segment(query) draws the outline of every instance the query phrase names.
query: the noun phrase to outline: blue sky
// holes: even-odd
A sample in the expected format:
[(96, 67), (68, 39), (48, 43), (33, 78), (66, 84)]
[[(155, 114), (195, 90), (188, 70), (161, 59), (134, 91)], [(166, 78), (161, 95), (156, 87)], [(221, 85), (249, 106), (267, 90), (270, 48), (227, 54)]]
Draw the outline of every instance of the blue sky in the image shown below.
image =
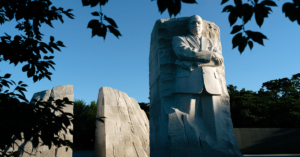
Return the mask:
[[(56, 51), (54, 54), (55, 70), (49, 70), (53, 73), (51, 82), (47, 78), (34, 84), (21, 69), (24, 64), (20, 64), (15, 67), (7, 62), (0, 62), (0, 74), (12, 73), (11, 79), (15, 81), (21, 80), (28, 85), (25, 95), (30, 100), (33, 94), (40, 91), (52, 89), (53, 87), (61, 85), (73, 85), (74, 89), (74, 99), (84, 99), (88, 104), (93, 100), (97, 100), (98, 92), (102, 86), (111, 87), (126, 93), (131, 97), (135, 98), (139, 102), (149, 102), (149, 61), (150, 35), (155, 22), (158, 19), (170, 18), (167, 12), (160, 14), (157, 7), (156, 1), (144, 0), (120, 0), (110, 1), (102, 9), (105, 15), (114, 19), (116, 22), (122, 35), (119, 39), (109, 33), (105, 39), (97, 37), (91, 38), (91, 29), (87, 28), (88, 21), (97, 17), (92, 16), (91, 12), (99, 10), (99, 7), (90, 8), (82, 6), (81, 0), (52, 0), (54, 6), (69, 9), (74, 9), (75, 20), (64, 17), (65, 22), (62, 24), (58, 21), (53, 23), (54, 29), (46, 25), (42, 25), (41, 31), (44, 35), (43, 40), (48, 43), (51, 35), (55, 37), (55, 40), (61, 40), (66, 46), (66, 48), (62, 48), (62, 52)], [(251, 52), (248, 46), (241, 56), (238, 49), (232, 49), (232, 42), (231, 28), (228, 21), (228, 13), (221, 13), (224, 6), (220, 6), (221, 0), (208, 0), (204, 1), (198, 0), (198, 4), (184, 4), (178, 17), (190, 16), (196, 14), (201, 16), (205, 20), (212, 21), (220, 27), (221, 33), (221, 41), (223, 52), (225, 67), (225, 77), (228, 84), (232, 84), (236, 86), (240, 89), (244, 88), (255, 91), (259, 90), (263, 82), (284, 77), (290, 77), (294, 74), (299, 73), (300, 62), (298, 61), (300, 57), (299, 47), (300, 27), (296, 22), (292, 23), (281, 11), (282, 2), (275, 1), (280, 7), (273, 7), (273, 12), (270, 17), (266, 19), (261, 29), (256, 24), (254, 18), (246, 25), (246, 29), (263, 32), (270, 40), (264, 40), (265, 47), (255, 43)], [(11, 35), (15, 35), (23, 33), (14, 28), (17, 22), (10, 22), (0, 26), (0, 36), (3, 36), (5, 32)], [(241, 25), (241, 20), (236, 22)]]

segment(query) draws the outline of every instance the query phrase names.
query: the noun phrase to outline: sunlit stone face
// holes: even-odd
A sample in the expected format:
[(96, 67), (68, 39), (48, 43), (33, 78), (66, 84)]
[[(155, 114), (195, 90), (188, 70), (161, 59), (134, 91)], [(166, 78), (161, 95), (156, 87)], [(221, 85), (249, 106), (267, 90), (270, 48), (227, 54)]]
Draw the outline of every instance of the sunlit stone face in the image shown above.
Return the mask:
[(202, 35), (201, 34), (203, 28), (202, 27), (202, 20), (200, 16), (196, 15), (191, 17), (190, 16), (190, 20), (188, 25), (188, 29), (190, 33), (196, 36)]

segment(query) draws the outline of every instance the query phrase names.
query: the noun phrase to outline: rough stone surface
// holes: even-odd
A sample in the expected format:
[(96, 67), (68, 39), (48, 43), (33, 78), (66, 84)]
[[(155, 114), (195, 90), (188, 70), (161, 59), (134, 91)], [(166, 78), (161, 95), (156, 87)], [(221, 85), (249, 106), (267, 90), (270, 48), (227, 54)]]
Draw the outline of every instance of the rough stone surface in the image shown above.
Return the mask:
[[(214, 67), (220, 90), (217, 95), (204, 96), (199, 98), (196, 94), (178, 94), (174, 88), (181, 83), (175, 82), (178, 75), (178, 58), (175, 54), (172, 44), (172, 40), (174, 36), (188, 36), (187, 28), (190, 17), (183, 17), (181, 18), (161, 19), (157, 20), (152, 31), (149, 60), (149, 75), (150, 97), (150, 151), (151, 157), (180, 157), (184, 156), (193, 157), (199, 156), (212, 157), (241, 157), (242, 155), (237, 147), (236, 139), (234, 135), (232, 122), (230, 112), (229, 95), (227, 89), (225, 78), (225, 71), (224, 62), (220, 65)], [(220, 30), (218, 26), (211, 22), (203, 20), (203, 25), (202, 37), (213, 40), (218, 52), (222, 53), (220, 38)], [(202, 111), (202, 118), (195, 120), (195, 113)], [(197, 81), (201, 83), (198, 79), (194, 84), (197, 85)], [(199, 70), (196, 67), (195, 71)], [(202, 77), (202, 74), (198, 76)], [(180, 84), (183, 86), (186, 84)]]
[[(32, 150), (32, 144), (29, 140), (29, 142), (20, 141), (16, 141), (26, 152), (30, 152), (32, 155), (27, 154), (29, 153), (22, 152), (20, 148), (14, 147), (14, 149), (18, 149), (21, 151), (20, 152), (17, 157), (72, 157), (72, 149), (68, 149), (68, 151), (66, 151), (66, 147), (65, 146), (58, 148), (54, 146), (52, 146), (50, 150), (47, 146), (38, 146), (37, 149)], [(48, 101), (49, 97), (52, 97), (54, 101), (58, 99), (62, 99), (66, 97), (70, 100), (68, 101), (73, 101), (74, 94), (73, 93), (73, 85), (62, 85), (60, 86), (55, 87), (51, 90), (47, 90), (35, 93), (32, 98), (30, 102), (30, 103), (34, 103), (33, 99), (37, 99), (39, 101)], [(73, 135), (69, 133), (70, 132), (66, 133), (63, 131), (61, 133), (61, 137), (63, 137), (63, 133), (65, 135), (66, 139), (71, 141), (72, 143), (73, 141)], [(65, 112), (72, 113), (73, 115), (73, 105), (68, 105), (62, 110)], [(72, 129), (73, 129), (73, 125), (72, 125), (67, 128)]]
[(105, 117), (105, 123), (98, 121), (96, 122), (95, 143), (95, 157), (149, 157), (150, 152), (149, 143), (149, 122), (147, 117), (144, 111), (140, 107), (136, 100), (130, 97), (125, 93), (109, 87), (100, 87), (97, 103), (97, 117)]

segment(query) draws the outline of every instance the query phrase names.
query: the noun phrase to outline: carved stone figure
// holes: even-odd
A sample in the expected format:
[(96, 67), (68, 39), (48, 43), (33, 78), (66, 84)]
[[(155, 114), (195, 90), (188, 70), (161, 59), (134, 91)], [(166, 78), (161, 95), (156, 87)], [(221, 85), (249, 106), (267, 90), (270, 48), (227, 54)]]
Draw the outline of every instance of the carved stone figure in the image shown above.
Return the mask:
[(152, 157), (176, 157), (187, 156), (194, 157), (199, 156), (211, 157), (242, 156), (237, 146), (233, 130), (230, 114), (229, 101), (229, 97), (225, 80), (224, 67), (218, 27), (211, 22), (202, 20), (200, 16), (196, 15), (185, 18), (178, 18), (162, 20), (157, 21), (152, 32), (150, 55), (150, 152)]
[(100, 87), (97, 103), (97, 117), (105, 117), (105, 123), (98, 121), (96, 122), (95, 143), (95, 147), (94, 151), (95, 153), (94, 157), (149, 157), (150, 152), (149, 147), (149, 122), (147, 117), (144, 111), (140, 107), (136, 100), (130, 97), (125, 93), (109, 87)]

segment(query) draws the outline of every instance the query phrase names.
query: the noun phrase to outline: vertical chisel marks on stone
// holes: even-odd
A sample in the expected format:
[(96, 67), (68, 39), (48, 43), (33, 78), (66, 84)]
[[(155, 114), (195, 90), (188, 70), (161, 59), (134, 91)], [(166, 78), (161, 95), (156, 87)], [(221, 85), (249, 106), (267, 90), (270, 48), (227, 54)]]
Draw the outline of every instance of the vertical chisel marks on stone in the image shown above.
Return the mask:
[(187, 135), (184, 121), (184, 115), (181, 115), (181, 119), (183, 124), (183, 130), (187, 140), (187, 145), (189, 146), (190, 145), (189, 142), (188, 135)]
[(115, 149), (113, 145), (112, 146), (113, 152), (113, 156), (115, 157)]
[[(108, 134), (103, 134), (101, 138), (96, 139), (95, 148), (99, 148), (104, 145), (105, 146), (104, 150), (103, 152), (95, 151), (95, 157), (101, 157), (105, 156), (116, 157), (149, 157), (149, 152), (147, 150), (149, 143), (149, 137), (143, 135), (149, 131), (149, 126), (144, 125), (148, 123), (144, 121), (149, 119), (143, 118), (142, 111), (134, 98), (131, 98), (125, 93), (109, 87), (102, 87), (99, 91), (98, 98), (100, 102), (102, 98), (107, 99), (103, 101), (101, 106), (99, 102), (97, 108), (98, 115), (101, 110), (105, 116), (105, 114), (110, 115), (112, 122), (108, 124), (108, 122), (100, 125), (109, 132), (114, 131), (113, 133)], [(112, 143), (112, 146), (106, 147), (106, 143)], [(101, 128), (96, 128), (96, 134), (100, 129)], [(117, 134), (120, 137), (116, 137)], [(132, 139), (133, 136), (136, 139)], [(104, 108), (109, 108), (105, 110)], [(137, 141), (137, 143), (132, 143)], [(139, 144), (142, 143), (142, 146)], [(104, 151), (107, 150), (105, 153)]]
[(57, 155), (58, 149), (55, 149), (55, 157), (57, 157)]
[(203, 153), (203, 156), (205, 157), (205, 155), (202, 144), (200, 137), (199, 140), (200, 147)]

